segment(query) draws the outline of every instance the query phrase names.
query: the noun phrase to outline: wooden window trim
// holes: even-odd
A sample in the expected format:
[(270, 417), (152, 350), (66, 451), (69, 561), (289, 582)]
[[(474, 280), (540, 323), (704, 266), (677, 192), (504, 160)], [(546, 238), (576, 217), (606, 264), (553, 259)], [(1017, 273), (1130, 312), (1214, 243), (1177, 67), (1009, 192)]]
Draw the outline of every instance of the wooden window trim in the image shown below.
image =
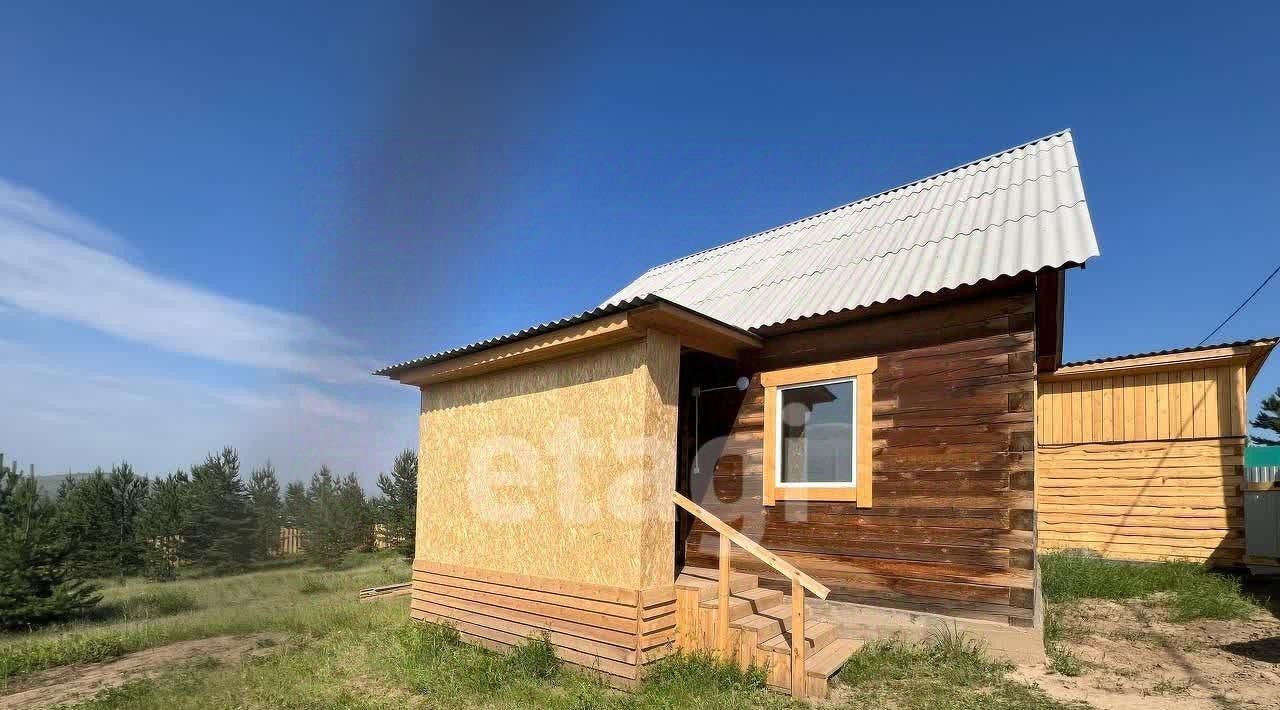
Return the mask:
[[(870, 507), (872, 503), (872, 407), (874, 386), (873, 377), (878, 365), (877, 357), (869, 357), (763, 372), (759, 378), (764, 389), (763, 504), (769, 507), (781, 500), (828, 501), (855, 502), (860, 507)], [(777, 449), (778, 422), (777, 401), (779, 388), (816, 382), (851, 378), (856, 380), (856, 458), (854, 486), (825, 486), (785, 487), (777, 485), (779, 453)]]

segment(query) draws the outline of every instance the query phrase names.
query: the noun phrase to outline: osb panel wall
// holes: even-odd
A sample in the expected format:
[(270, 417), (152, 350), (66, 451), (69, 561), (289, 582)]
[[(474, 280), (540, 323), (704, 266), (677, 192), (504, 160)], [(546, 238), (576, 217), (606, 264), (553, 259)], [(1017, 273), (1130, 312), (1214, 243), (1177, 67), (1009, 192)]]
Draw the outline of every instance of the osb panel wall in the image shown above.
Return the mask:
[(1242, 364), (1220, 366), (1041, 383), (1038, 398), (1038, 443), (1043, 444), (1060, 444), (1229, 437), (1240, 437), (1246, 433), (1242, 404), (1245, 372)]
[(630, 686), (640, 679), (646, 665), (667, 655), (674, 644), (676, 629), (676, 606), (672, 582), (645, 590), (576, 583), (418, 561), (414, 564), (411, 612), (413, 618), (453, 626), (466, 640), (497, 650), (508, 649), (531, 637), (545, 637), (562, 660), (601, 674), (606, 681), (615, 686)]
[(1243, 469), (1243, 438), (1212, 440), (1100, 443), (1041, 446), (1037, 463), (1040, 549), (1091, 549), (1109, 557), (1133, 560), (1185, 560), (1233, 567), (1241, 563), (1244, 549), (1242, 497)]
[[(1034, 325), (1032, 293), (1028, 288), (821, 329), (768, 338), (760, 355), (743, 361), (743, 372), (753, 378), (730, 427), (730, 434), (710, 481), (693, 482), (694, 500), (832, 588), (831, 599), (1033, 625), (1035, 600), (1033, 483)], [(854, 503), (780, 501), (772, 507), (762, 506), (762, 371), (871, 355), (880, 357), (874, 381), (873, 428), (873, 506), (860, 509)], [(686, 558), (690, 564), (715, 565), (717, 535), (698, 523), (686, 542)], [(739, 554), (733, 565), (762, 575), (762, 583), (784, 589), (785, 581)]]
[(669, 496), (673, 485), (679, 343), (674, 337), (651, 331), (648, 337), (567, 358), (536, 363), (466, 379), (426, 386), (421, 396), (419, 492), (416, 557), (422, 561), (579, 582), (643, 589), (673, 581), (673, 508)]

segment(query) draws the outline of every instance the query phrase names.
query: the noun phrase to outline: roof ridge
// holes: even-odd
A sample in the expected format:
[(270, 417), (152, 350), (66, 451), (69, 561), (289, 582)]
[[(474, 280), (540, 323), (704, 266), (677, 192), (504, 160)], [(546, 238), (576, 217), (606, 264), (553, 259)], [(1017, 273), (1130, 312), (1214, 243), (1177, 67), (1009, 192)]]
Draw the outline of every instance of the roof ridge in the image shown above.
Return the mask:
[(671, 265), (690, 259), (804, 222), (822, 217), (835, 212), (965, 169), (986, 161), (1065, 135), (1070, 135), (1071, 129), (1065, 128), (1058, 131), (991, 154), (897, 186), (868, 195), (840, 205), (787, 222), (711, 247), (650, 267), (640, 274), (640, 277)]

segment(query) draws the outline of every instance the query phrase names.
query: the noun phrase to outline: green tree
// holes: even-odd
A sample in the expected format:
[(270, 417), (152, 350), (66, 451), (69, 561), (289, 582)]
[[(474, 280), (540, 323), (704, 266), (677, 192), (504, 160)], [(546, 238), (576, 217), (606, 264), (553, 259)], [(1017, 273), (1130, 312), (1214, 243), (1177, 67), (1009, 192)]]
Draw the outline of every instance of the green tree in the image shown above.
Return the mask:
[(344, 543), (348, 551), (367, 551), (373, 549), (373, 527), (374, 517), (372, 509), (354, 473), (349, 473), (338, 484), (338, 500)]
[(279, 544), (282, 519), (282, 505), (280, 497), (280, 488), (273, 465), (268, 461), (265, 466), (252, 472), (247, 488), (254, 522), (254, 556), (258, 559), (267, 559)]
[(415, 552), (416, 512), (418, 466), (417, 453), (407, 448), (395, 458), (390, 475), (380, 473), (377, 484), (383, 496), (379, 506), (379, 517), (394, 548), (404, 557), (412, 558)]
[(138, 528), (145, 545), (143, 574), (150, 579), (158, 581), (168, 581), (175, 578), (181, 537), (190, 509), (190, 480), (184, 471), (179, 471), (162, 479), (158, 478), (151, 482), (149, 493), (139, 514)]
[(58, 512), (53, 502), (39, 494), (34, 477), (23, 477), (11, 468), (0, 471), (0, 628), (11, 630), (31, 628), (52, 622), (73, 618), (90, 610), (102, 600), (95, 587), (75, 575), (69, 562), (75, 550), (76, 538), (68, 536), (58, 520)]
[(325, 465), (312, 476), (307, 492), (307, 502), (301, 517), (302, 542), (303, 552), (310, 561), (327, 568), (335, 568), (340, 565), (349, 548), (348, 533), (340, 498), (340, 483)]
[[(1280, 387), (1278, 387), (1276, 392), (1264, 399), (1259, 412), (1251, 423), (1252, 427), (1265, 430), (1280, 435)], [(1280, 445), (1280, 436), (1274, 438), (1266, 436), (1251, 436), (1253, 443), (1260, 445)]]
[(300, 481), (293, 481), (286, 485), (282, 509), (283, 523), (286, 527), (301, 528), (307, 513), (308, 503), (307, 485)]
[(233, 449), (226, 446), (218, 456), (209, 455), (204, 463), (191, 467), (190, 509), (182, 529), (179, 556), (184, 562), (222, 572), (242, 569), (252, 560), (254, 545), (254, 523), (248, 495), (244, 482), (240, 479), (238, 453)]
[(58, 502), (65, 533), (81, 541), (73, 558), (73, 563), (85, 576), (112, 576), (136, 574), (142, 568), (145, 549), (144, 542), (138, 532), (138, 516), (147, 495), (148, 483), (146, 478), (138, 476), (127, 462), (121, 462), (105, 474), (100, 468), (87, 478), (65, 480), (59, 490)]

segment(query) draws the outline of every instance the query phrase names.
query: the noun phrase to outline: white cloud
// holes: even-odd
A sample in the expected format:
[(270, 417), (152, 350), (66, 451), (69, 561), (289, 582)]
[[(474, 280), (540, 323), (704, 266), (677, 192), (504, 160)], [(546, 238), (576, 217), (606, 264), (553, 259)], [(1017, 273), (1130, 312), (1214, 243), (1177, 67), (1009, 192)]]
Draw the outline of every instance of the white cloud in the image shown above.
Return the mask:
[(202, 357), (222, 362), (301, 375), (329, 382), (370, 382), (368, 372), (376, 363), (358, 356), (356, 345), (311, 318), (230, 298), (206, 289), (146, 271), (120, 256), (128, 251), (123, 240), (37, 194), (0, 179), (0, 302), (37, 314), (81, 324), (112, 335), (163, 350)]
[(244, 473), (270, 458), (285, 479), (304, 478), (324, 464), (339, 472), (357, 471), (369, 491), (378, 472), (387, 469), (399, 449), (416, 444), (416, 391), (373, 388), (365, 391), (373, 400), (344, 400), (307, 385), (283, 384), (254, 388), (212, 385), (163, 376), (84, 371), (80, 365), (51, 354), (0, 340), (0, 446), (8, 455), (35, 462), (38, 470), (48, 473), (86, 470), (128, 459), (140, 472), (161, 473), (187, 467), (227, 444), (239, 448)]

